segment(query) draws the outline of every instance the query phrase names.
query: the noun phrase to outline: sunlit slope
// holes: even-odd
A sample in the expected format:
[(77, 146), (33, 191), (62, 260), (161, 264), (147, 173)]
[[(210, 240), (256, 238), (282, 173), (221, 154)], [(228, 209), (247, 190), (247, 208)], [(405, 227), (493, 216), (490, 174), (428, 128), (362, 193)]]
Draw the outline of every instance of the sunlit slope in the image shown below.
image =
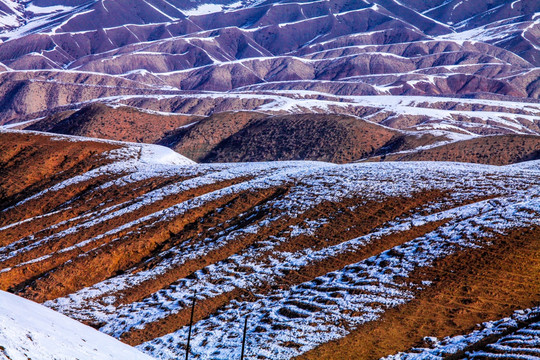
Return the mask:
[[(471, 332), (477, 323), (511, 316), (515, 310), (532, 308), (538, 304), (540, 168), (536, 161), (501, 167), (458, 163), (416, 162), (337, 165), (319, 162), (280, 162), (196, 165), (163, 148), (121, 143), (81, 142), (81, 138), (3, 131), (2, 168), (8, 174), (35, 174), (32, 181), (3, 181), (0, 186), (4, 194), (0, 219), (0, 288), (40, 302), (95, 327), (154, 356), (166, 359), (184, 356), (193, 293), (197, 292), (192, 342), (192, 359), (229, 359), (239, 357), (243, 320), (248, 314), (247, 357), (251, 359), (328, 358), (376, 358), (417, 347), (425, 336), (443, 337)], [(65, 151), (78, 146), (82, 149), (96, 143), (95, 152), (78, 160), (60, 161), (54, 171), (41, 170), (55, 158), (72, 159)], [(30, 151), (43, 155), (40, 161), (27, 161)], [(43, 153), (42, 149), (57, 144), (56, 152)], [(24, 139), (25, 149), (15, 147)]]

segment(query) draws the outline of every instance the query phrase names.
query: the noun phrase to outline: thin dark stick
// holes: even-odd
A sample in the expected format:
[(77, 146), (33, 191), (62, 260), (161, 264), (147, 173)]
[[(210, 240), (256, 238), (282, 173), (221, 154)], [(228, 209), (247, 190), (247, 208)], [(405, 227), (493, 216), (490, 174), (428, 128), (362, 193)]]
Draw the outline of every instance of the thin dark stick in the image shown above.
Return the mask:
[(241, 352), (241, 360), (244, 360), (245, 346), (247, 330), (248, 316), (249, 315), (246, 315), (244, 328), (243, 335), (242, 345)]
[(191, 312), (190, 323), (189, 327), (187, 343), (186, 348), (186, 355), (185, 359), (188, 360), (189, 356), (190, 348), (190, 342), (192, 330), (193, 321), (194, 313), (196, 298), (196, 292), (195, 290), (193, 297), (192, 307)]

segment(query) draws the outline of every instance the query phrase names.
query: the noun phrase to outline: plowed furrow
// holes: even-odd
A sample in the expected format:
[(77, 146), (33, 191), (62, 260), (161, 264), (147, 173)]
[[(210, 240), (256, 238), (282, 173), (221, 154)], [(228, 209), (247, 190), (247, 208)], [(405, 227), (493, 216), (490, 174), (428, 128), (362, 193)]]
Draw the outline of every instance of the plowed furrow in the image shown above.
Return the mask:
[(413, 228), (409, 230), (383, 237), (374, 242), (370, 242), (360, 249), (352, 249), (349, 251), (345, 251), (336, 256), (332, 256), (304, 267), (297, 271), (291, 272), (282, 278), (282, 282), (291, 286), (296, 284), (314, 279), (327, 273), (333, 271), (343, 268), (348, 265), (360, 262), (370, 257), (429, 233), (447, 223), (446, 219)]
[[(185, 308), (181, 310), (157, 321), (148, 323), (143, 329), (138, 329), (125, 333), (120, 337), (121, 341), (133, 346), (138, 345), (157, 337), (162, 336), (175, 331), (189, 323), (191, 316), (191, 308)], [(206, 301), (197, 303), (193, 316), (194, 322), (212, 315), (222, 307), (234, 299), (238, 298), (245, 293), (245, 290), (237, 288), (231, 291), (223, 293)]]
[[(109, 214), (107, 219), (102, 217), (88, 223), (82, 223), (51, 235), (34, 243), (34, 235), (30, 239), (30, 244), (26, 244), (22, 241), (21, 248), (16, 250), (21, 250), (26, 246), (24, 250), (2, 262), (2, 265), (8, 267), (27, 262), (45, 256), (55, 256), (55, 252), (64, 251), (75, 255), (97, 248), (110, 241), (152, 224), (156, 220), (141, 221), (139, 224), (136, 220), (196, 197), (209, 193), (218, 189), (224, 188), (243, 181), (245, 178), (241, 178), (208, 185), (178, 194), (171, 195), (142, 207), (137, 205), (134, 211), (125, 211), (121, 208), (115, 210), (114, 214)], [(108, 235), (107, 232), (119, 228), (135, 220), (132, 225), (118, 233)], [(53, 262), (58, 263), (58, 261), (52, 259)], [(130, 208), (127, 204), (124, 208)], [(79, 244), (76, 248), (71, 248)]]
[[(488, 239), (493, 245), (479, 249), (470, 249), (447, 257), (434, 263), (432, 267), (419, 269), (411, 276), (416, 282), (431, 281), (431, 285), (416, 294), (415, 299), (394, 309), (387, 310), (380, 320), (363, 325), (348, 336), (339, 340), (325, 344), (298, 358), (302, 359), (334, 359), (337, 353), (341, 358), (354, 359), (375, 359), (420, 345), (424, 337), (431, 336), (442, 338), (472, 331), (476, 324), (509, 316), (514, 310), (532, 307), (538, 302), (540, 279), (530, 273), (537, 273), (540, 268), (540, 229), (535, 227), (528, 229), (516, 229), (503, 236), (499, 235)], [(521, 283), (521, 288), (516, 291), (515, 282)], [(524, 256), (529, 261), (522, 261)]]
[[(65, 180), (112, 162), (113, 161), (99, 154), (119, 147), (108, 144), (98, 144), (98, 150), (92, 149), (92, 144), (87, 148), (77, 149), (78, 145), (73, 145), (62, 148), (61, 142), (57, 148), (28, 148), (28, 151), (23, 151), (5, 165), (6, 173), (3, 181), (0, 185), (2, 196), (0, 202), (0, 209), (5, 209), (24, 199), (36, 194)], [(28, 166), (33, 163), (38, 166)], [(27, 216), (35, 216), (31, 213)]]
[(435, 190), (417, 193), (410, 197), (391, 197), (380, 201), (366, 201), (361, 198), (351, 198), (332, 203), (328, 202), (323, 203), (301, 215), (304, 220), (317, 219), (326, 219), (326, 223), (322, 225), (313, 235), (302, 235), (291, 238), (277, 246), (273, 251), (293, 252), (308, 248), (316, 251), (326, 247), (336, 245), (352, 238), (368, 234), (378, 227), (394, 219), (410, 214), (412, 210), (419, 208), (431, 202), (436, 203), (441, 202), (445, 196), (443, 192)]
[[(4, 246), (32, 234), (32, 243), (44, 238), (63, 231), (80, 223), (98, 218), (112, 212), (128, 206), (136, 202), (139, 197), (150, 191), (175, 183), (191, 179), (191, 177), (154, 178), (127, 184), (121, 187), (111, 187), (105, 190), (95, 191), (102, 185), (111, 181), (111, 176), (104, 176), (92, 181), (75, 185), (78, 189), (69, 188), (62, 192), (68, 196), (72, 193), (72, 197), (66, 200), (60, 205), (54, 207), (49, 216), (39, 218), (26, 222), (27, 226), (11, 226), (4, 230), (0, 230), (0, 246)], [(64, 196), (59, 197), (55, 196), (54, 200), (47, 197), (38, 199), (32, 204), (25, 204), (25, 206), (41, 208), (51, 206), (51, 202), (58, 202), (64, 200)], [(39, 201), (47, 205), (35, 204)]]
[[(6, 229), (1, 231), (0, 246), (5, 246), (26, 236), (31, 235), (36, 239), (40, 236), (39, 231), (55, 225), (60, 222), (65, 221), (78, 216), (85, 211), (86, 205), (77, 203), (75, 209), (67, 204), (72, 203), (73, 198), (83, 193), (91, 190), (110, 180), (111, 176), (100, 176), (88, 181), (83, 182), (66, 187), (59, 193), (52, 195), (48, 194), (43, 197), (39, 197), (28, 201), (20, 206), (13, 207), (0, 214), (0, 218), (11, 219), (9, 224), (4, 220)], [(29, 225), (23, 226), (11, 226), (19, 221)], [(45, 214), (53, 214), (46, 217), (40, 218), (38, 217)]]
[(506, 330), (481, 338), (477, 341), (459, 351), (454, 351), (445, 354), (447, 360), (470, 359), (478, 359), (487, 358), (489, 354), (497, 356), (496, 354), (510, 356), (512, 354), (526, 354), (525, 350), (529, 349), (538, 354), (540, 346), (540, 315), (532, 316), (525, 320), (521, 319), (510, 325)]
[[(187, 226), (172, 239), (172, 246), (179, 245), (187, 247), (183, 252), (189, 252), (189, 247), (204, 241), (211, 243), (218, 240), (218, 234), (225, 236), (232, 233), (231, 229), (240, 229), (250, 226), (258, 226), (261, 220), (271, 217), (269, 213), (257, 209), (266, 203), (273, 200), (287, 192), (287, 187), (279, 187), (274, 189), (262, 190), (256, 193), (245, 193), (234, 199), (229, 203), (222, 207), (222, 211), (217, 212), (213, 211), (199, 221)], [(265, 238), (287, 227), (293, 220), (287, 218), (274, 221), (271, 227), (260, 227), (256, 233), (239, 236), (203, 256), (176, 265), (172, 265), (162, 274), (141, 283), (137, 286), (114, 294), (118, 297), (117, 304), (127, 304), (140, 300), (188, 275), (209, 265), (223, 260)], [(139, 270), (150, 270), (167, 259), (158, 254), (153, 254), (150, 261), (140, 264)]]
[(147, 258), (157, 250), (171, 246), (171, 236), (182, 231), (187, 225), (197, 223), (210, 212), (224, 205), (237, 195), (229, 195), (207, 203), (201, 207), (191, 209), (189, 212), (165, 222), (159, 222), (154, 226), (147, 226), (151, 224), (138, 224), (132, 231), (126, 230), (116, 234), (116, 239), (73, 259), (42, 277), (33, 281), (32, 284), (21, 284), (18, 288), (26, 288), (21, 294), (36, 301), (43, 301), (56, 298), (94, 284), (126, 270)]
[[(281, 278), (275, 278), (273, 283), (251, 284), (249, 290), (260, 295), (266, 294), (277, 287), (281, 289), (286, 289), (306, 281), (310, 281), (317, 277), (332, 271), (340, 269), (350, 264), (358, 262), (391, 248), (416, 238), (434, 230), (446, 221), (441, 221), (411, 228), (411, 230), (378, 239), (376, 242), (366, 244), (363, 248), (349, 251), (320, 260), (316, 260), (299, 269), (284, 273)], [(153, 338), (157, 332), (163, 335), (176, 330), (187, 324), (180, 322), (177, 313), (173, 312), (166, 317), (146, 325), (144, 329), (139, 329), (123, 334), (122, 338), (133, 344), (139, 344), (135, 341), (147, 341)], [(328, 236), (328, 226), (337, 234), (341, 232), (342, 236), (350, 236), (351, 231), (346, 231), (356, 224), (360, 224), (360, 229), (353, 232), (352, 237), (364, 235), (373, 227), (381, 226), (387, 219), (372, 217), (366, 205), (363, 209), (367, 212), (366, 217), (373, 220), (367, 225), (365, 219), (360, 215), (361, 221), (357, 218), (348, 222), (339, 217), (340, 221), (333, 222), (315, 232), (313, 237), (322, 239)], [(337, 213), (342, 214), (342, 208), (335, 204), (321, 204), (317, 209), (324, 209), (337, 206)], [(217, 296), (205, 299), (200, 304), (216, 304), (216, 298), (222, 298), (222, 294)], [(415, 198), (419, 201), (413, 205), (417, 206), (431, 196), (418, 194)], [(360, 200), (349, 199), (340, 204), (344, 208), (348, 208), (351, 202), (359, 202)], [(402, 215), (400, 211), (407, 211), (407, 208), (397, 207), (393, 216)], [(387, 206), (378, 204), (374, 206), (375, 212)], [(246, 292), (237, 287), (238, 295), (246, 296)], [(334, 245), (338, 241), (328, 239), (328, 245)], [(272, 225), (273, 230), (283, 228), (282, 226)], [(396, 199), (391, 199), (387, 202), (391, 204)], [(365, 233), (358, 232), (363, 227)], [(128, 298), (133, 301), (139, 301), (135, 298)], [(263, 257), (259, 261), (266, 262)], [(311, 215), (309, 210), (305, 215)], [(154, 280), (148, 282), (154, 283)]]

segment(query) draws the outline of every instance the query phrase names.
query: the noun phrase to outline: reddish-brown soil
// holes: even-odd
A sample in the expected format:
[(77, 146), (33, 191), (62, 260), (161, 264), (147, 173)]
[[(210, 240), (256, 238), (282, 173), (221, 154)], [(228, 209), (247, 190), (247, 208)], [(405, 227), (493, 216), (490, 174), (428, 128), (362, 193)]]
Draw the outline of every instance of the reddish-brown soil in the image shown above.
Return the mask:
[(304, 114), (300, 115), (275, 116), (269, 117), (253, 122), (224, 141), (204, 158), (203, 162), (217, 162), (230, 161), (234, 162), (255, 161), (286, 160), (314, 160), (344, 163), (364, 158), (383, 146), (391, 139), (397, 135), (396, 131), (373, 124), (354, 117), (339, 115)]
[(145, 112), (129, 107), (112, 108), (103, 104), (95, 103), (87, 106), (76, 112), (70, 111), (54, 115), (39, 121), (25, 128), (27, 130), (45, 131), (55, 133), (124, 141), (150, 143), (156, 142), (163, 137), (166, 132), (191, 123), (198, 121), (198, 117), (179, 115), (162, 115)]
[(159, 144), (167, 146), (187, 157), (195, 161), (200, 162), (214, 149), (222, 142), (242, 129), (254, 120), (268, 117), (264, 114), (255, 112), (224, 112), (215, 114), (201, 120), (193, 126), (188, 127), (169, 132), (164, 138), (159, 141)]
[[(452, 192), (435, 189), (418, 191), (408, 196), (389, 196), (368, 200), (364, 193), (346, 197), (337, 202), (326, 201), (290, 217), (281, 215), (281, 210), (268, 205), (287, 196), (300, 184), (289, 182), (256, 191), (250, 187), (214, 198), (186, 212), (166, 218), (157, 217), (134, 223), (114, 233), (109, 232), (126, 224), (201, 196), (248, 181), (253, 178), (239, 174), (231, 179), (202, 183), (189, 190), (179, 190), (155, 199), (139, 208), (47, 241), (47, 237), (81, 224), (80, 217), (117, 205), (121, 208), (137, 203), (137, 197), (173, 184), (180, 184), (208, 170), (202, 166), (185, 177), (178, 173), (118, 184), (95, 191), (97, 187), (122, 175), (102, 175), (69, 185), (62, 191), (28, 200), (23, 206), (17, 202), (64, 180), (110, 162), (103, 153), (122, 145), (95, 142), (73, 142), (42, 135), (9, 132), (0, 134), (5, 140), (0, 143), (0, 165), (6, 177), (1, 178), (0, 227), (27, 219), (23, 226), (14, 226), (0, 230), (0, 247), (16, 243), (15, 249), (24, 251), (2, 254), (0, 287), (40, 302), (68, 295), (120, 274), (155, 269), (169, 260), (166, 251), (175, 248), (195, 249), (197, 245), (214, 243), (240, 229), (259, 226), (255, 232), (243, 232), (222, 246), (169, 267), (141, 282), (107, 294), (115, 297), (115, 307), (147, 299), (158, 291), (168, 289), (210, 265), (222, 263), (248, 249), (260, 249), (269, 238), (288, 238), (270, 251), (257, 253), (258, 260), (267, 262), (274, 252), (291, 253), (305, 250), (316, 251), (373, 232), (394, 220), (425, 212), (428, 204), (439, 204), (438, 211), (490, 199), (493, 195), (467, 197), (456, 202)], [(430, 267), (415, 270), (408, 281), (418, 285), (424, 280), (434, 281), (425, 290), (415, 290), (415, 298), (408, 303), (385, 312), (380, 320), (362, 326), (343, 339), (323, 345), (306, 354), (305, 359), (369, 359), (418, 346), (424, 336), (449, 336), (469, 331), (476, 323), (508, 316), (514, 309), (532, 307), (538, 300), (540, 284), (535, 275), (540, 269), (539, 228), (513, 230), (508, 235), (485, 239), (492, 244), (483, 248), (462, 251), (438, 261)], [(285, 271), (271, 283), (262, 283), (249, 290), (259, 295), (286, 289), (366, 259), (431, 232), (451, 220), (440, 220), (382, 236), (360, 248), (311, 262), (294, 271)], [(181, 309), (140, 328), (128, 330), (121, 339), (130, 344), (138, 344), (175, 331), (189, 322), (189, 310)], [(199, 300), (195, 315), (195, 321), (211, 316), (233, 301), (255, 300), (250, 291), (234, 286), (217, 296)], [(292, 227), (301, 227), (314, 218), (326, 220), (311, 233), (290, 236)], [(235, 271), (241, 273), (254, 270), (248, 267), (237, 266)], [(97, 327), (104, 324), (89, 319), (89, 324)], [(269, 226), (261, 226), (270, 219), (274, 219)], [(211, 279), (217, 284), (222, 279)], [(362, 121), (350, 118), (345, 121)], [(248, 123), (249, 114), (243, 119)]]
[(299, 357), (298, 359), (336, 359), (336, 356), (345, 359), (377, 359), (385, 355), (407, 350), (414, 346), (424, 345), (422, 339), (427, 336), (435, 336), (439, 338), (467, 333), (474, 330), (475, 325), (487, 321), (497, 320), (510, 315), (516, 310), (537, 306), (540, 286), (540, 279), (537, 275), (540, 270), (540, 228), (536, 227), (529, 229), (516, 229), (507, 235), (489, 239), (493, 244), (483, 249), (473, 250), (453, 255), (415, 272), (412, 277), (418, 284), (424, 279), (437, 279), (426, 289), (419, 292), (414, 300), (397, 308), (386, 311), (380, 321), (372, 322), (360, 327), (343, 339), (325, 344)]
[[(364, 205), (361, 210), (352, 211), (348, 208), (353, 204), (357, 204), (361, 199), (352, 199), (339, 203), (327, 203), (320, 206), (315, 210), (306, 212), (301, 218), (313, 218), (316, 213), (323, 213), (331, 218), (330, 222), (322, 227), (312, 236), (300, 236), (284, 244), (280, 251), (293, 251), (305, 248), (317, 249), (323, 242), (327, 245), (336, 244), (372, 231), (378, 226), (394, 218), (416, 210), (420, 205), (438, 198), (444, 195), (439, 192), (426, 192), (407, 198), (389, 199), (383, 202), (369, 202)], [(323, 261), (315, 262), (299, 271), (290, 272), (282, 278), (277, 286), (281, 289), (286, 289), (343, 267), (366, 259), (385, 250), (404, 243), (432, 231), (445, 222), (441, 221), (430, 224), (412, 228), (411, 230), (385, 237), (367, 246), (360, 251), (342, 254), (338, 257), (329, 258)], [(167, 334), (189, 323), (189, 310), (187, 309), (152, 323), (141, 329), (136, 329), (123, 335), (122, 340), (132, 345), (138, 345), (155, 337)], [(245, 301), (252, 298), (251, 293), (238, 288), (219, 296), (198, 302), (199, 309), (195, 312), (194, 320), (198, 321), (215, 312), (221, 307), (233, 299)], [(148, 290), (155, 291), (159, 286), (149, 280), (148, 283), (133, 289), (123, 295), (122, 301), (127, 303), (139, 300), (138, 296), (147, 295)], [(278, 223), (268, 232), (259, 232), (256, 236), (250, 237), (252, 245), (254, 240), (266, 237), (271, 234), (275, 234), (293, 224), (298, 223), (298, 219)], [(258, 294), (264, 294), (272, 289), (268, 287), (264, 288), (250, 289)], [(199, 236), (203, 238), (212, 235), (203, 229)], [(211, 254), (204, 261), (214, 258), (211, 263), (220, 259)], [(223, 228), (212, 228), (213, 233)], [(471, 203), (483, 199), (470, 199)], [(179, 271), (173, 271), (174, 275), (180, 275)], [(162, 283), (163, 279), (158, 277), (157, 282)], [(231, 226), (238, 225), (234, 221)], [(334, 213), (340, 216), (333, 217)]]
[(5, 207), (15, 202), (19, 199), (28, 196), (62, 180), (104, 164), (109, 161), (98, 155), (116, 148), (120, 146), (101, 142), (87, 141), (83, 143), (57, 140), (52, 136), (24, 133), (11, 133), (0, 133), (0, 142), (1, 146), (0, 157), (0, 206)]
[(481, 137), (468, 140), (460, 141), (425, 150), (415, 151), (399, 154), (391, 154), (371, 158), (370, 161), (449, 161), (478, 163), (494, 165), (504, 165), (526, 161), (540, 159), (540, 136), (530, 135), (501, 135), (499, 136), (493, 136)]
[(389, 152), (413, 149), (420, 146), (429, 145), (447, 138), (426, 133), (414, 136), (364, 121), (356, 117), (345, 115), (299, 114), (276, 116), (255, 112), (222, 112), (206, 117), (173, 116), (150, 114), (126, 107), (113, 108), (100, 104), (93, 104), (76, 112), (70, 111), (53, 115), (30, 125), (26, 129), (125, 141), (156, 143), (169, 147), (189, 158), (198, 162), (225, 162), (287, 160), (316, 160), (343, 163), (355, 161), (373, 155), (382, 155)]
[[(43, 301), (66, 295), (72, 292), (100, 281), (134, 266), (143, 260), (152, 257), (153, 251), (162, 251), (174, 245), (174, 234), (182, 232), (183, 228), (197, 222), (207, 213), (227, 203), (231, 198), (224, 198), (191, 212), (186, 216), (180, 217), (174, 221), (160, 223), (156, 226), (151, 226), (151, 220), (137, 224), (135, 228), (128, 228), (112, 235), (105, 236), (85, 246), (77, 247), (69, 251), (65, 251), (38, 263), (32, 263), (0, 275), (0, 287), (9, 287), (14, 290), (25, 288), (23, 295), (36, 301)], [(245, 179), (240, 178), (233, 181), (224, 182), (175, 195), (137, 211), (131, 212), (125, 215), (65, 237), (56, 241), (54, 245), (46, 244), (4, 263), (7, 267), (34, 257), (41, 252), (48, 253), (70, 246), (108, 231), (158, 210), (217, 189), (228, 186)], [(144, 226), (148, 227), (143, 234), (133, 234), (134, 230)], [(88, 256), (79, 257), (78, 254), (88, 252)], [(94, 270), (88, 274), (88, 269)], [(30, 280), (33, 284), (28, 287)], [(38, 275), (44, 278), (37, 279)]]

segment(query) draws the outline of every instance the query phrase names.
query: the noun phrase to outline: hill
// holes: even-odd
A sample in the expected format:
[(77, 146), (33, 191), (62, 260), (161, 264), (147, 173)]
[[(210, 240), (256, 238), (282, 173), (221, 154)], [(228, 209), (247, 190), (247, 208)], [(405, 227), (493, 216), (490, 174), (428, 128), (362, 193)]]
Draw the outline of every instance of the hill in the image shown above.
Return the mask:
[(197, 117), (177, 115), (163, 115), (156, 113), (139, 111), (135, 109), (126, 107), (112, 108), (102, 104), (96, 103), (87, 106), (76, 112), (71, 111), (63, 112), (57, 114), (23, 127), (25, 130), (45, 131), (54, 133), (89, 137), (113, 140), (149, 143), (154, 143), (161, 139), (165, 133), (183, 126), (197, 121)]
[[(248, 358), (289, 359), (299, 355), (305, 358), (378, 358), (420, 346), (427, 335), (440, 338), (473, 332), (478, 322), (495, 321), (538, 305), (539, 215), (539, 164), (535, 161), (501, 167), (473, 164), (434, 162), (335, 164), (316, 162), (284, 162), (221, 164), (197, 164), (156, 159), (156, 146), (94, 141), (95, 151), (73, 163), (59, 161), (70, 148), (89, 148), (80, 138), (3, 130), (2, 135), (2, 167), (8, 175), (0, 185), (3, 194), (11, 194), (0, 207), (0, 288), (39, 302), (96, 328), (161, 359), (183, 357), (193, 295), (197, 296), (192, 342), (192, 358), (238, 358), (244, 318), (249, 315), (247, 337)], [(43, 172), (41, 162), (22, 161), (33, 150), (48, 164), (57, 164), (55, 171)], [(32, 181), (13, 181), (23, 167), (28, 174), (42, 174)], [(26, 150), (8, 151), (24, 139)], [(56, 153), (42, 150), (56, 145)]]
[(471, 139), (453, 142), (437, 146), (433, 146), (422, 149), (387, 154), (370, 158), (369, 161), (452, 161), (476, 163), (496, 165), (506, 165), (526, 161), (540, 159), (540, 137), (531, 135), (502, 135), (498, 136), (475, 137)]
[[(20, 125), (23, 129), (46, 131), (60, 134), (86, 136), (123, 141), (134, 141), (154, 143), (166, 146), (198, 162), (238, 162), (261, 161), (308, 160), (348, 163), (361, 160), (378, 161), (453, 161), (503, 165), (539, 158), (540, 139), (537, 135), (516, 134), (480, 136), (467, 132), (460, 134), (456, 128), (441, 126), (441, 130), (429, 129), (429, 125), (425, 123), (412, 130), (402, 131), (349, 115), (313, 113), (275, 115), (259, 112), (221, 112), (206, 116), (186, 116), (144, 112), (125, 107), (115, 108), (95, 103), (76, 112), (68, 111)], [(365, 117), (373, 119), (373, 114)]]
[[(384, 152), (384, 148), (389, 142), (401, 140), (401, 144), (413, 147), (432, 143), (449, 141), (450, 135), (425, 133), (412, 136), (408, 136), (399, 131), (388, 128), (351, 116), (327, 114), (304, 114), (265, 117), (251, 122), (237, 132), (222, 141), (202, 158), (201, 162), (237, 162), (260, 161), (309, 160), (325, 161), (336, 163), (347, 163), (368, 157), (378, 151)], [(182, 146), (177, 145), (174, 149), (182, 153)], [(195, 131), (196, 127), (187, 131)]]

